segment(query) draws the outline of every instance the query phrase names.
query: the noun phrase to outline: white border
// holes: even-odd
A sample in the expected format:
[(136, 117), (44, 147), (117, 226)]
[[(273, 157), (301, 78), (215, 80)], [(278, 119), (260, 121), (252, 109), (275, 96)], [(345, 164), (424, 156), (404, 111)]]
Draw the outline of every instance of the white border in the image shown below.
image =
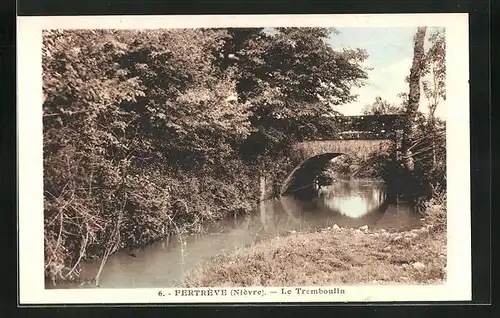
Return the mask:
[[(18, 85), (19, 219), (19, 304), (86, 303), (118, 303), (255, 302), (296, 302), (395, 301), (471, 300), (470, 211), (469, 117), (468, 14), (383, 14), (377, 15), (258, 15), (196, 16), (123, 16), (17, 17), (18, 35), (17, 45)], [(226, 27), (326, 26), (339, 27), (406, 27), (419, 25), (446, 27), (447, 43), (447, 104), (454, 107), (447, 115), (448, 241), (448, 278), (446, 284), (433, 286), (377, 286), (369, 285), (341, 286), (347, 293), (342, 295), (281, 295), (280, 288), (246, 288), (266, 291), (267, 296), (230, 296), (231, 289), (227, 289), (228, 296), (181, 297), (167, 296), (174, 289), (163, 289), (166, 296), (158, 297), (158, 289), (107, 289), (45, 290), (43, 274), (44, 261), (43, 230), (43, 201), (42, 134), (41, 29), (61, 28), (68, 29), (125, 28), (136, 29), (159, 28)], [(279, 292), (271, 295), (271, 291)]]

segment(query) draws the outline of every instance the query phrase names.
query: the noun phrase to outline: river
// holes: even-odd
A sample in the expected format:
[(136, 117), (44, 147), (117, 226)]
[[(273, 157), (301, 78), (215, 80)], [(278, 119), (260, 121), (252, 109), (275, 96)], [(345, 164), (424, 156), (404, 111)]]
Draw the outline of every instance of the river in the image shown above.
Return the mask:
[[(119, 251), (109, 257), (100, 275), (99, 286), (105, 288), (147, 288), (180, 286), (187, 273), (201, 264), (220, 254), (257, 243), (261, 240), (298, 231), (311, 230), (333, 226), (333, 225), (355, 227), (366, 225), (372, 228), (401, 229), (418, 228), (421, 224), (420, 216), (406, 203), (387, 204), (384, 182), (368, 181), (357, 181), (355, 182), (339, 182), (320, 188), (318, 196), (307, 202), (300, 201), (291, 196), (284, 197), (280, 200), (265, 201), (253, 214), (245, 215), (232, 219), (206, 225), (202, 233), (180, 235), (174, 235), (141, 249), (132, 251)], [(93, 280), (99, 270), (100, 262), (82, 264), (81, 282)], [(96, 285), (82, 283), (60, 284), (55, 286), (48, 281), (45, 288), (76, 288), (91, 287)]]

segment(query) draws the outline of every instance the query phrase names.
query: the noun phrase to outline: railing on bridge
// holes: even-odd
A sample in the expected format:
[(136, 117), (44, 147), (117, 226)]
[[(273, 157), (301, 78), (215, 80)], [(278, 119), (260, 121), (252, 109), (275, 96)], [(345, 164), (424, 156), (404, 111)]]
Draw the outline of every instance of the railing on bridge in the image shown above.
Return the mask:
[(331, 120), (338, 128), (339, 132), (337, 138), (340, 139), (397, 139), (399, 131), (402, 131), (404, 122), (404, 115), (366, 115), (362, 116), (344, 116), (326, 117), (326, 120)]

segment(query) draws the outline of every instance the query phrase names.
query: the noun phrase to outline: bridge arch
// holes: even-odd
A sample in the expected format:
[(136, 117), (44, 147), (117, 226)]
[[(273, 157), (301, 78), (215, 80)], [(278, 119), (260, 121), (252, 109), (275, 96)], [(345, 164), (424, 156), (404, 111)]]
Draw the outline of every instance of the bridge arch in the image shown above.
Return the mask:
[[(339, 130), (337, 134), (304, 140), (293, 145), (291, 151), (291, 161), (296, 164), (284, 181), (280, 183), (281, 187), (279, 193), (282, 198), (286, 196), (290, 197), (292, 195), (298, 199), (302, 198), (309, 200), (317, 195), (317, 191), (313, 188), (314, 181), (318, 174), (323, 171), (332, 159), (344, 155), (351, 157), (362, 166), (369, 165), (372, 160), (382, 154), (396, 157), (401, 146), (402, 130), (405, 116), (397, 115), (381, 115), (379, 116), (349, 116), (331, 119), (339, 121), (335, 123)], [(349, 180), (355, 183), (360, 180), (356, 178)], [(384, 186), (389, 186), (384, 177)], [(352, 187), (357, 187), (353, 183)]]
[[(336, 214), (336, 223), (343, 225), (354, 226), (357, 224), (374, 223), (382, 217), (389, 204), (387, 188), (385, 181), (377, 178), (359, 179), (355, 177), (351, 176), (346, 179), (342, 177), (343, 173), (340, 173), (340, 178), (335, 178), (335, 182), (328, 186), (328, 190), (318, 197), (318, 192), (313, 186), (315, 179), (333, 159), (343, 156), (353, 156), (345, 153), (325, 153), (308, 158), (293, 169), (283, 183), (281, 189), (281, 201), (285, 210), (293, 215), (294, 206), (313, 204), (316, 207), (315, 214), (321, 213)], [(288, 204), (289, 199), (296, 203)]]
[(329, 153), (325, 153), (313, 156), (305, 160), (293, 169), (282, 184), (280, 194), (283, 196), (292, 194), (299, 198), (309, 198), (315, 195), (315, 191), (313, 187), (313, 184), (316, 177), (326, 166), (332, 159), (346, 154), (344, 153), (333, 152)]
[(294, 159), (298, 164), (281, 184), (281, 195), (293, 194), (298, 197), (310, 198), (316, 194), (312, 186), (315, 178), (326, 166), (332, 159), (344, 155), (364, 161), (368, 160), (374, 153), (379, 152), (393, 151), (394, 140), (388, 139), (334, 139), (330, 140), (313, 140), (300, 142), (292, 146)]

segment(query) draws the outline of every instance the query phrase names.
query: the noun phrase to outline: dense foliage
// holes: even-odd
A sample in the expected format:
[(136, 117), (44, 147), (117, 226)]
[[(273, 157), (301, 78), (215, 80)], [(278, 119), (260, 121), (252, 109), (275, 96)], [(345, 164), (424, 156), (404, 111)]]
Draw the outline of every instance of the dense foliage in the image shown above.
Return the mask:
[(203, 222), (251, 210), (258, 196), (258, 177), (263, 172), (281, 174), (286, 170), (288, 145), (296, 139), (307, 138), (325, 130), (320, 116), (332, 111), (329, 106), (347, 102), (356, 97), (350, 93), (351, 87), (361, 85), (366, 73), (362, 65), (367, 53), (359, 50), (334, 51), (325, 41), (334, 31), (320, 28), (272, 29), (191, 29), (134, 31), (130, 30), (45, 30), (43, 37), (45, 248), (45, 276), (54, 280), (77, 277), (79, 263), (85, 259), (105, 257), (117, 249), (143, 245), (174, 232), (194, 228)]

